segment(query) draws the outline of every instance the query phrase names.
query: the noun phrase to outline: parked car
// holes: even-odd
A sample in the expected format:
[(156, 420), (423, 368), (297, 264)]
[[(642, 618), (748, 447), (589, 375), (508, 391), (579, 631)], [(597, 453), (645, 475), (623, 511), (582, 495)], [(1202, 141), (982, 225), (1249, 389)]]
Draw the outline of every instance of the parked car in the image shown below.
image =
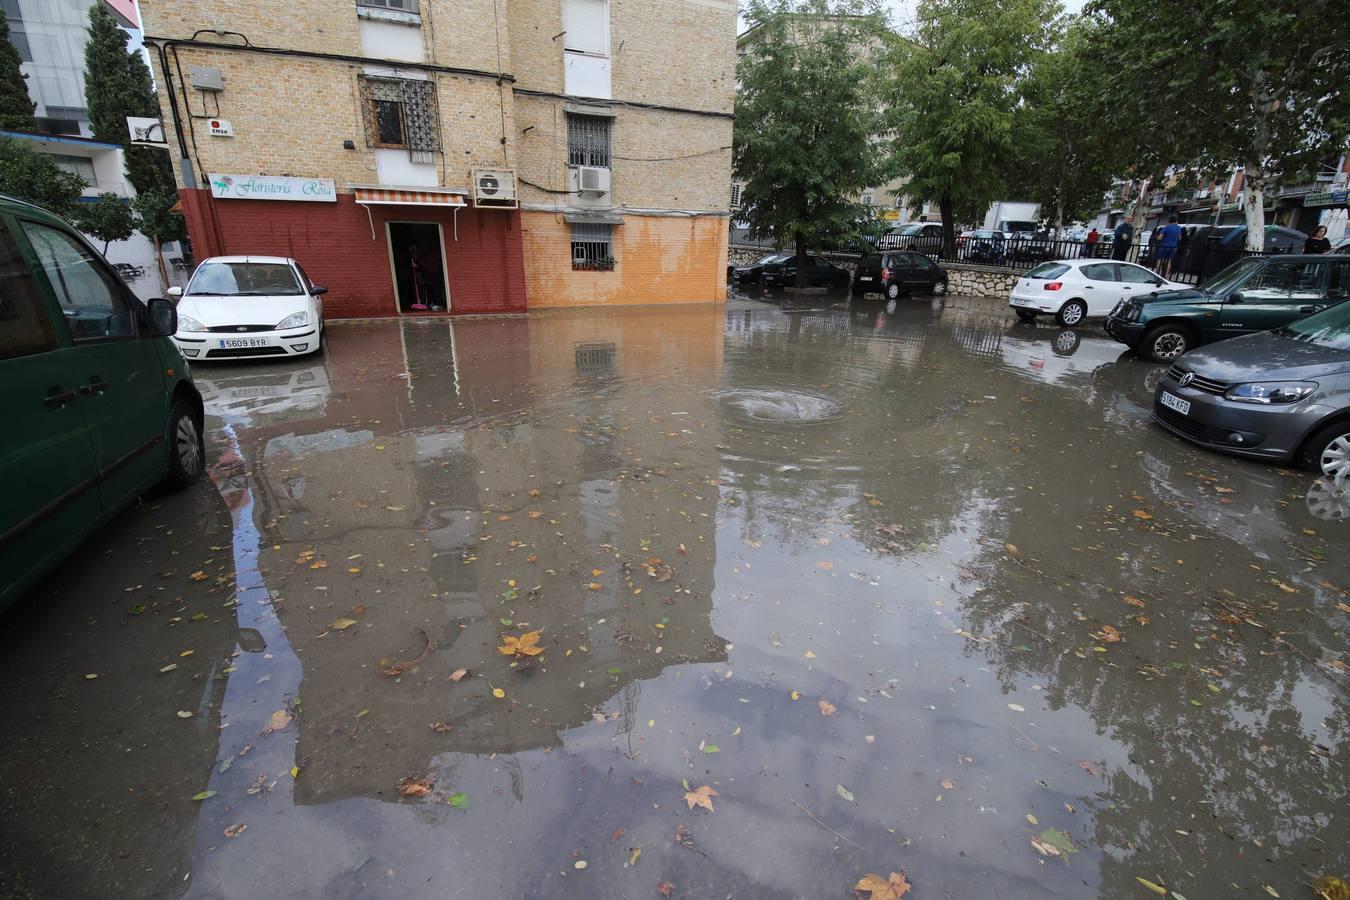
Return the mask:
[(145, 274), (145, 269), (141, 266), (123, 262), (113, 264), (113, 268), (124, 278), (132, 278), (141, 276)]
[(980, 229), (971, 233), (964, 246), (962, 257), (968, 261), (994, 264), (1000, 264), (1006, 260), (1006, 240), (1004, 232), (998, 230)]
[(938, 255), (942, 246), (942, 223), (924, 222), (916, 222), (890, 228), (878, 242), (878, 249), (911, 250), (934, 256)]
[(139, 301), (112, 268), (75, 229), (49, 212), (10, 197), (0, 197), (0, 373), (0, 409), (5, 410), (7, 435), (0, 448), (0, 609), (4, 608), (133, 499), (160, 481), (185, 486), (204, 471), (203, 405), (184, 360), (168, 338), (176, 328), (175, 310), (167, 300)]
[[(806, 255), (806, 282), (808, 287), (848, 287), (849, 271), (837, 263), (833, 263), (824, 256)], [(796, 255), (788, 255), (780, 265), (780, 269), (774, 274), (775, 282), (788, 288), (796, 283)]]
[(1105, 316), (1127, 298), (1162, 290), (1188, 290), (1187, 285), (1167, 281), (1148, 269), (1131, 263), (1082, 259), (1048, 261), (1036, 267), (1017, 280), (1010, 295), (1010, 305), (1021, 320), (1030, 321), (1043, 314), (1054, 315), (1060, 325), (1066, 327), (1077, 325), (1090, 316)]
[(1226, 338), (1279, 327), (1350, 298), (1350, 260), (1320, 255), (1286, 255), (1245, 257), (1196, 288), (1160, 292), (1122, 301), (1106, 319), (1107, 332), (1145, 357), (1167, 364), (1192, 348)]
[(1327, 477), (1334, 484), (1345, 485), (1350, 479), (1350, 304), (1342, 304), (1264, 333), (1245, 336), (1208, 348), (1193, 351), (1178, 359), (1157, 386), (1153, 411), (1155, 421), (1178, 436), (1216, 450), (1247, 457), (1300, 464)]
[(856, 297), (871, 292), (879, 293), (888, 299), (895, 299), (903, 293), (921, 292), (941, 295), (946, 293), (948, 284), (947, 272), (922, 253), (907, 252), (882, 252), (865, 254), (858, 263), (853, 284), (853, 292)]
[(266, 256), (231, 256), (209, 258), (198, 266), (186, 288), (169, 288), (169, 294), (178, 298), (178, 328), (173, 340), (189, 359), (231, 359), (301, 355), (321, 351), (324, 337), (323, 303), (319, 298), (328, 288), (314, 285), (295, 259)]
[(955, 236), (955, 244), (958, 256), (959, 257), (963, 255), (965, 247), (975, 233), (975, 229), (968, 229), (961, 232)]
[(738, 284), (759, 284), (762, 276), (765, 265), (787, 259), (790, 254), (778, 253), (771, 253), (760, 258), (749, 265), (731, 268), (730, 278)]
[(1048, 231), (1041, 230), (1033, 233), (1015, 233), (1008, 245), (1008, 258), (1013, 261), (1042, 261), (1050, 259), (1054, 256), (1054, 244), (1051, 239)]

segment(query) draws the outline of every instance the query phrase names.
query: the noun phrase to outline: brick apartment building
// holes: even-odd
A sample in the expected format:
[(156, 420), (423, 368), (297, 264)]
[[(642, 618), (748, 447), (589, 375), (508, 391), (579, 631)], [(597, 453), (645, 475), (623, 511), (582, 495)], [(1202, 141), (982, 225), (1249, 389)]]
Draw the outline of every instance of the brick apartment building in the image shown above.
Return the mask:
[(296, 0), (283, 8), (231, 0), (141, 0), (141, 12), (195, 256), (266, 253), (298, 258), (314, 281), (330, 288), (325, 307), (335, 317), (519, 312), (529, 308), (724, 300), (736, 52), (734, 0)]

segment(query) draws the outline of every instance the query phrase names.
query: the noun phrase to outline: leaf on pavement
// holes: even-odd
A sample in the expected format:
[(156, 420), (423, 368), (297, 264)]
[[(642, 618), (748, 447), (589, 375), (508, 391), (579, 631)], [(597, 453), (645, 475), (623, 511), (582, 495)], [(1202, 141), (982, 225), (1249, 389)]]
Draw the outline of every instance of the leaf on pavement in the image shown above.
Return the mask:
[(685, 791), (684, 797), (691, 812), (696, 806), (707, 809), (711, 813), (715, 812), (711, 798), (720, 795), (708, 785), (704, 785), (694, 790)]
[(232, 838), (236, 837), (247, 829), (247, 825), (243, 823), (239, 823), (234, 825), (226, 827), (223, 833), (226, 838)]
[(1099, 631), (1092, 634), (1093, 637), (1105, 643), (1113, 643), (1120, 642), (1123, 638), (1121, 632), (1113, 626), (1109, 625), (1103, 625)]
[(406, 776), (398, 782), (397, 787), (399, 793), (404, 796), (415, 797), (426, 796), (430, 791), (434, 783), (429, 779), (421, 779), (410, 776)]
[(1132, 515), (1135, 517), (1145, 521), (1151, 520), (1155, 517), (1146, 511), (1141, 509), (1138, 509), (1133, 511)]
[(1149, 890), (1154, 893), (1163, 896), (1167, 895), (1167, 889), (1149, 880), (1142, 877), (1136, 876), (1136, 881)]
[(330, 627), (334, 630), (343, 631), (359, 623), (356, 620), (351, 618), (339, 618), (332, 623)]
[(887, 879), (872, 873), (865, 874), (854, 887), (854, 893), (865, 891), (869, 893), (870, 900), (898, 900), (911, 890), (912, 886), (906, 879), (902, 869), (896, 872), (892, 872)]
[(543, 633), (541, 629), (518, 636), (510, 635), (502, 635), (503, 645), (497, 648), (500, 654), (508, 656), (535, 656), (544, 652), (544, 648), (536, 646)]
[(449, 679), (454, 682), (458, 682), (468, 674), (468, 670), (465, 668), (459, 668), (450, 674)]
[(837, 792), (839, 796), (849, 802), (854, 802), (854, 794), (842, 784), (837, 784)]
[(217, 792), (213, 790), (206, 790), (195, 794), (192, 798), (193, 801), (203, 801), (215, 796), (216, 796)]
[(825, 699), (820, 699), (818, 702), (819, 711), (823, 717), (829, 717), (835, 714), (837, 710), (835, 706)]
[(260, 732), (261, 736), (266, 736), (276, 731), (284, 730), (290, 724), (294, 717), (290, 711), (283, 709), (274, 712), (271, 716), (265, 728)]

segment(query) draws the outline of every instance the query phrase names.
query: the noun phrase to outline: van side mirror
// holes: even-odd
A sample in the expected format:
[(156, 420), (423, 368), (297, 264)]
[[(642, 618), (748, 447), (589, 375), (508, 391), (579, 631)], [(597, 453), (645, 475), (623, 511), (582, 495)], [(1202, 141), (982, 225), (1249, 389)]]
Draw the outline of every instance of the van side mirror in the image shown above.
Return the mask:
[(318, 296), (327, 293), (329, 289), (324, 286), (313, 285), (310, 289), (311, 296)]
[(176, 309), (170, 301), (160, 298), (156, 298), (148, 301), (147, 305), (150, 337), (156, 338), (173, 336), (176, 332), (178, 323)]

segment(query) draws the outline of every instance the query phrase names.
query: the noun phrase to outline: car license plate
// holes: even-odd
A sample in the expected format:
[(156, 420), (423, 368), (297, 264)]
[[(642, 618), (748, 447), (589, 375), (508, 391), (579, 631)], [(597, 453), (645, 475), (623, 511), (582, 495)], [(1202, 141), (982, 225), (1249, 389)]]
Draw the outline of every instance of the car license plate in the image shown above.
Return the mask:
[(1188, 415), (1191, 406), (1190, 402), (1175, 396), (1169, 392), (1163, 391), (1160, 395), (1159, 402), (1164, 406), (1184, 415)]
[(1023, 298), (1013, 297), (1011, 299), (1011, 304), (1017, 306), (1029, 306), (1034, 305), (1032, 301)]
[(870, 276), (859, 276), (858, 281), (871, 281), (874, 279)]
[(267, 340), (262, 338), (236, 338), (232, 339), (219, 339), (219, 347), (223, 349), (249, 348), (256, 347), (265, 347), (269, 345)]

